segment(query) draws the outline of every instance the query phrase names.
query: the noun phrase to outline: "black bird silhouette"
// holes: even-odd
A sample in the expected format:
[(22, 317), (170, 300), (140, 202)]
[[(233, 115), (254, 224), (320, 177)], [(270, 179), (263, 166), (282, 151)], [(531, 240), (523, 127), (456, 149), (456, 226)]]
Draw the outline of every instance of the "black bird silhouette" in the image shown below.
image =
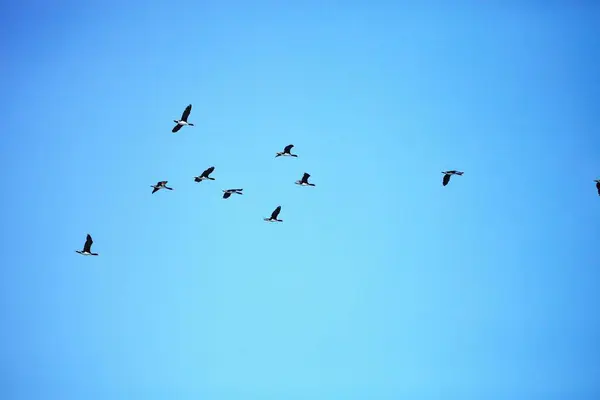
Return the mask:
[(216, 180), (213, 178), (208, 176), (214, 171), (215, 167), (213, 166), (211, 166), (202, 173), (201, 175), (194, 178), (195, 182), (200, 182), (204, 180)]
[(297, 185), (306, 186), (315, 186), (315, 184), (310, 183), (309, 184), (308, 179), (311, 175), (305, 172), (301, 180), (299, 180), (295, 182)]
[(167, 181), (160, 181), (155, 185), (149, 185), (154, 188), (152, 192), (152, 194), (153, 194), (159, 190), (162, 189), (174, 190), (170, 187), (168, 187), (165, 185), (169, 182)]
[(277, 219), (278, 216), (281, 210), (281, 206), (278, 206), (272, 213), (270, 218), (264, 218), (265, 221), (270, 222), (283, 222), (283, 220), (281, 220)]
[(291, 149), (295, 146), (292, 144), (286, 145), (283, 152), (277, 152), (275, 158), (282, 156), (284, 156), (299, 157), (295, 154), (291, 154)]
[(226, 189), (228, 190), (223, 190), (224, 194), (223, 195), (223, 199), (227, 199), (232, 195), (230, 194), (235, 193), (240, 195), (244, 194), (242, 193), (243, 189)]
[(86, 241), (85, 243), (82, 251), (78, 250), (76, 250), (76, 252), (82, 255), (87, 256), (98, 256), (97, 252), (96, 254), (91, 252), (91, 247), (93, 243), (92, 237), (88, 234), (87, 235)]
[(596, 184), (596, 187), (598, 191), (599, 197), (600, 195), (600, 180), (595, 180)]
[(180, 120), (175, 120), (173, 121), (177, 124), (172, 130), (173, 134), (174, 133), (178, 132), (181, 128), (181, 127), (186, 125), (190, 126), (194, 126), (194, 124), (192, 123), (188, 123), (187, 120), (190, 114), (192, 107), (190, 103), (185, 109)]
[(451, 171), (445, 171), (441, 173), (445, 174), (443, 178), (443, 186), (446, 186), (449, 182), (452, 175), (456, 175), (460, 176), (464, 174), (464, 172), (462, 172), (454, 170), (449, 170)]

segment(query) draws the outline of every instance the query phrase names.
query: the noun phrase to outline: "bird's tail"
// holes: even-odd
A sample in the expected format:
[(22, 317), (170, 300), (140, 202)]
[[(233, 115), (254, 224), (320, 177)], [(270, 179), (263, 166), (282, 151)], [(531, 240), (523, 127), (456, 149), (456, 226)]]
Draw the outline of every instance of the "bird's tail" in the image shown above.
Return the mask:
[(280, 154), (282, 153), (277, 153), (275, 157), (276, 158), (282, 155)]

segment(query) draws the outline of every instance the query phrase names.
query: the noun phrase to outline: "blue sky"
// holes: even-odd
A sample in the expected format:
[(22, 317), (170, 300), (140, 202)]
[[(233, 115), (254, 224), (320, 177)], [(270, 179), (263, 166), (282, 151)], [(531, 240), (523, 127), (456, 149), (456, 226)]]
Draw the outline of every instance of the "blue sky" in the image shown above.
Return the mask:
[[(600, 395), (598, 238), (600, 234), (600, 201), (592, 180), (600, 178), (598, 47), (600, 7), (592, 2), (416, 2), (195, 2), (108, 2), (3, 2), (0, 14), (2, 143), (0, 162), (4, 180), (0, 253), (0, 393), (6, 399), (541, 399), (597, 399)], [(171, 135), (172, 121), (192, 102), (190, 121), (196, 124)], [(100, 257), (77, 256), (88, 232)], [(280, 204), (283, 224), (267, 224), (261, 220)], [(213, 164), (215, 181), (195, 183), (192, 178)], [(275, 153), (291, 142), (299, 158), (274, 158)], [(151, 194), (150, 185), (166, 179), (175, 190)], [(443, 188), (441, 170), (466, 171)], [(222, 200), (222, 188), (243, 187), (245, 195)], [(315, 188), (301, 188), (292, 183), (308, 171)]]

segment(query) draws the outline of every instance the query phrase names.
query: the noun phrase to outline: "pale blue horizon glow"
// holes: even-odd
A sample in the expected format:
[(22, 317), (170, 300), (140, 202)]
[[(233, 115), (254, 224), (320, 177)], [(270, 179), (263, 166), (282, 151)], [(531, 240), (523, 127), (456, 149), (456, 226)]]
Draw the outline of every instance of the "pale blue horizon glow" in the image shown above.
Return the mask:
[[(600, 5), (593, 2), (444, 3), (426, 2), (258, 2), (108, 2), (21, 2), (1, 5), (2, 158), (3, 184), (0, 296), (1, 302), (1, 398), (10, 399), (571, 399), (599, 399), (600, 385), (597, 242), (600, 235), (600, 200), (592, 180), (600, 178), (598, 47)], [(191, 102), (193, 126), (172, 134), (173, 122)], [(78, 256), (88, 232), (99, 257)], [(196, 183), (192, 179), (213, 164), (215, 181)], [(443, 188), (441, 170), (465, 171)], [(244, 187), (244, 195), (222, 200), (222, 189)], [(291, 142), (298, 159), (273, 157)], [(151, 193), (150, 185), (165, 179), (174, 190)], [(263, 222), (281, 204), (281, 225)], [(307, 171), (315, 188), (293, 185)]]

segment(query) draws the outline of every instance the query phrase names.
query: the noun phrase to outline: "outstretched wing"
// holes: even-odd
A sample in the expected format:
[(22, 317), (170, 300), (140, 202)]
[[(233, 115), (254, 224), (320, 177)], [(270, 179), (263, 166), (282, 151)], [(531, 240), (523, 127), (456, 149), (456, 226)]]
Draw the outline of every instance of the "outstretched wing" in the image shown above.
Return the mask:
[(281, 210), (281, 206), (279, 206), (272, 212), (271, 217), (271, 219), (277, 219), (278, 216)]
[(172, 130), (172, 133), (176, 133), (177, 132), (181, 129), (182, 125), (177, 124)]
[(204, 171), (201, 176), (203, 177), (207, 177), (214, 171), (215, 167), (213, 166), (209, 168)]
[(224, 192), (223, 197), (223, 199), (226, 199), (230, 197), (231, 195), (231, 193), (229, 192)]
[(285, 146), (284, 151), (285, 153), (289, 153), (294, 146), (293, 144), (288, 144), (290, 145)]
[(310, 176), (310, 174), (306, 173), (305, 172), (302, 179), (302, 183), (303, 182), (307, 183), (308, 179)]
[(153, 194), (159, 190), (160, 190), (159, 187), (154, 187), (153, 192), (152, 190), (152, 194)]
[(184, 111), (181, 118), (182, 121), (186, 121), (187, 123), (187, 120), (190, 114), (192, 107), (191, 103), (190, 105), (187, 106)]
[(83, 252), (91, 252), (91, 247), (93, 243), (92, 237), (88, 234), (86, 240), (85, 244), (84, 245)]
[(450, 174), (445, 174), (443, 178), (443, 186), (445, 186), (449, 183), (451, 176)]

